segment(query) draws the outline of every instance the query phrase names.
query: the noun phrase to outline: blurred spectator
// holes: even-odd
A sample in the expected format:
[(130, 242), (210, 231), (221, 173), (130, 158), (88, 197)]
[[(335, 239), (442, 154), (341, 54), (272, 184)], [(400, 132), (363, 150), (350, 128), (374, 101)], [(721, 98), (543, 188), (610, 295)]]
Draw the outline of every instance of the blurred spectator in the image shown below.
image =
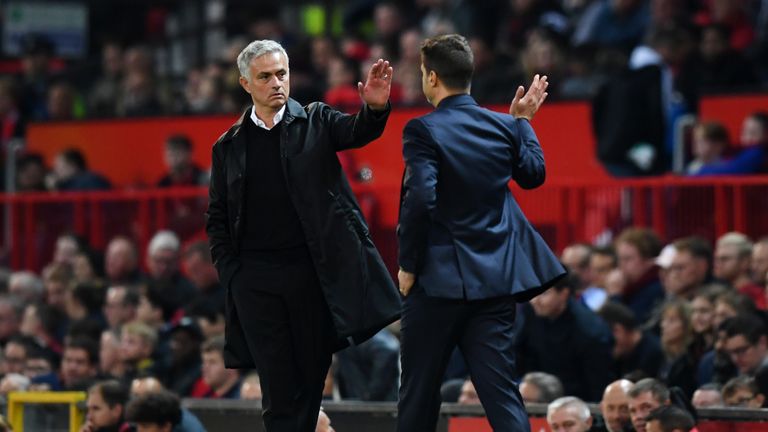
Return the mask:
[(107, 289), (105, 300), (104, 299), (103, 313), (109, 328), (113, 330), (118, 330), (125, 324), (134, 320), (136, 316), (140, 298), (136, 289), (132, 287), (123, 285), (113, 285)]
[(158, 115), (164, 111), (161, 103), (154, 73), (154, 67), (150, 51), (144, 47), (137, 46), (127, 49), (124, 55), (124, 72), (119, 98), (116, 103), (116, 111), (118, 116), (127, 117), (142, 117)]
[(157, 187), (188, 186), (198, 186), (207, 185), (208, 178), (205, 172), (196, 165), (192, 159), (192, 153), (193, 149), (192, 142), (188, 136), (181, 134), (169, 136), (165, 143), (164, 160), (168, 173), (158, 181)]
[(179, 399), (176, 395), (165, 390), (154, 391), (134, 398), (129, 402), (126, 411), (126, 419), (136, 425), (137, 432), (171, 432), (182, 420), (182, 412)]
[(122, 432), (130, 430), (130, 426), (124, 422), (124, 411), (129, 398), (129, 392), (122, 384), (116, 381), (100, 381), (89, 388), (86, 404), (86, 416), (85, 421), (79, 432), (100, 432), (117, 431)]
[(152, 375), (158, 372), (160, 368), (155, 362), (152, 356), (158, 341), (158, 335), (156, 330), (139, 321), (133, 321), (122, 326), (120, 337), (121, 344), (120, 351), (120, 356), (125, 365), (127, 377), (134, 377), (146, 374)]
[(742, 294), (729, 290), (719, 295), (715, 302), (715, 307), (714, 326), (719, 327), (726, 319), (748, 314), (751, 315), (757, 312), (754, 302), (748, 297)]
[(757, 285), (765, 286), (767, 282), (766, 277), (768, 274), (768, 237), (763, 237), (754, 244), (752, 252), (751, 263), (751, 274), (754, 281)]
[(723, 386), (722, 393), (722, 397), (726, 407), (734, 407), (758, 409), (764, 407), (765, 399), (765, 395), (761, 393), (759, 388), (756, 383), (754, 378), (743, 375), (730, 380)]
[(608, 273), (605, 279), (605, 288), (607, 295), (611, 298), (619, 298), (622, 294), (626, 288), (627, 282), (622, 271), (618, 268), (615, 268)]
[[(561, 380), (566, 394), (578, 396), (590, 401), (598, 401), (605, 387), (613, 378), (613, 363), (610, 353), (612, 337), (608, 328), (596, 314), (580, 303), (570, 298), (572, 287), (579, 284), (577, 276), (570, 274), (558, 282), (550, 289), (531, 300), (530, 306), (524, 309), (523, 324), (517, 338), (518, 373), (533, 371), (545, 372), (558, 376)], [(552, 346), (557, 347), (557, 354), (553, 355)]]
[(170, 230), (160, 230), (153, 236), (147, 248), (146, 262), (149, 280), (154, 283), (163, 298), (170, 308), (177, 310), (196, 295), (196, 290), (192, 283), (179, 272), (181, 244), (178, 236)]
[[(390, 97), (392, 103), (396, 105), (414, 106), (425, 102), (421, 86), (421, 59), (420, 48), (423, 37), (418, 28), (411, 28), (402, 32), (399, 38), (400, 52), (400, 58), (394, 65), (394, 73)], [(364, 76), (367, 72), (369, 65), (378, 59), (367, 57), (360, 66), (360, 75)]]
[(546, 75), (548, 79), (547, 93), (552, 97), (560, 97), (559, 89), (563, 82), (563, 77), (565, 70), (565, 54), (562, 40), (556, 33), (545, 27), (539, 27), (531, 30), (520, 59), (520, 69), (517, 75), (507, 80), (513, 84), (520, 85), (531, 81), (536, 74)]
[(362, 101), (358, 92), (357, 84), (359, 80), (357, 75), (358, 67), (354, 60), (349, 59), (345, 57), (336, 57), (331, 59), (328, 67), (327, 82), (327, 89), (323, 98), (324, 102), (336, 109), (347, 112), (356, 112), (362, 105)]
[(654, 260), (661, 250), (661, 243), (657, 236), (652, 230), (645, 228), (628, 228), (623, 231), (616, 240), (615, 245), (618, 257), (618, 265), (626, 282), (623, 292), (614, 298), (629, 307), (633, 312), (638, 323), (646, 322), (655, 305), (665, 296), (659, 277), (658, 268)]
[(20, 322), (23, 315), (23, 303), (15, 297), (4, 295), (0, 297), (0, 346), (4, 347), (8, 340), (19, 333)]
[(621, 379), (610, 384), (606, 387), (600, 404), (600, 408), (605, 424), (605, 428), (607, 432), (622, 432), (628, 429), (631, 424), (628, 405), (628, 393), (633, 384), (632, 382), (625, 379)]
[[(191, 396), (196, 382), (200, 377), (202, 372), (204, 379), (204, 361), (206, 357), (205, 350), (201, 353), (201, 345), (205, 339), (201, 330), (191, 318), (185, 317), (170, 329), (170, 358), (169, 371), (166, 375), (164, 381), (165, 387), (183, 397)], [(214, 370), (214, 375), (222, 371)]]
[(103, 279), (103, 259), (95, 252), (90, 250), (77, 252), (72, 259), (72, 267), (74, 279), (77, 282), (94, 282)]
[(82, 239), (75, 234), (64, 232), (57, 237), (54, 248), (53, 259), (53, 263), (73, 266), (75, 255), (85, 249), (87, 246)]
[(725, 347), (728, 338), (726, 330), (729, 319), (716, 326), (713, 349), (703, 355), (699, 363), (697, 376), (699, 385), (710, 383), (722, 385), (739, 372), (731, 360), (729, 355)]
[(47, 304), (63, 312), (66, 312), (66, 292), (72, 281), (73, 277), (72, 271), (69, 265), (52, 263), (45, 267), (42, 273), (45, 290), (45, 299)]
[(259, 376), (257, 372), (250, 372), (243, 380), (240, 389), (240, 399), (247, 400), (262, 400), (262, 394), (260, 380)]
[(594, 311), (598, 311), (605, 303), (610, 295), (607, 291), (607, 279), (611, 271), (617, 268), (617, 257), (615, 252), (612, 247), (604, 247), (600, 248), (593, 248), (588, 263), (588, 270), (590, 285), (585, 290), (582, 295), (582, 299), (588, 307)]
[(16, 192), (39, 192), (46, 191), (45, 179), (47, 174), (47, 170), (42, 156), (36, 153), (26, 153), (18, 158), (16, 166)]
[(725, 350), (741, 374), (755, 376), (760, 370), (768, 367), (768, 338), (764, 321), (752, 315), (741, 315), (731, 319), (723, 325), (727, 338), (725, 344)]
[(462, 385), (460, 394), (457, 403), (463, 405), (480, 405), (481, 403), (479, 398), (477, 392), (471, 379), (466, 379)]
[[(163, 386), (157, 378), (151, 377), (143, 377), (134, 379), (131, 384), (131, 394), (132, 398), (140, 398), (150, 394), (159, 393), (170, 393)], [(171, 430), (174, 432), (205, 432), (206, 430), (198, 418), (192, 412), (181, 406), (181, 421)]]
[(110, 240), (106, 250), (105, 263), (105, 274), (109, 282), (112, 284), (135, 283), (141, 281), (141, 276), (138, 266), (138, 252), (134, 243), (126, 237), (118, 236)]
[(640, 0), (599, 0), (593, 2), (582, 15), (574, 30), (572, 42), (574, 46), (593, 44), (602, 47), (624, 48), (625, 49), (635, 47), (641, 40), (650, 22), (650, 13), (648, 2)]
[(223, 335), (225, 331), (225, 320), (223, 307), (217, 307), (199, 298), (185, 309), (185, 316), (195, 320), (204, 335), (204, 339), (208, 339), (214, 336)]
[(105, 299), (105, 288), (103, 284), (99, 282), (85, 282), (76, 284), (67, 290), (66, 299), (66, 311), (69, 322), (73, 324), (84, 321), (92, 322), (94, 327), (103, 328), (106, 324), (102, 311)]
[(43, 120), (47, 117), (46, 98), (53, 74), (50, 68), (50, 63), (54, 54), (54, 45), (44, 36), (36, 34), (29, 34), (22, 42), (23, 55), (22, 60), (22, 75), (20, 79), (22, 86), (20, 101), (23, 101), (23, 115), (30, 120), (38, 121)]
[(98, 346), (93, 340), (83, 337), (75, 337), (68, 341), (64, 348), (59, 377), (52, 380), (47, 379), (46, 376), (37, 377), (33, 382), (44, 383), (50, 384), (50, 390), (82, 391), (88, 388), (96, 377), (98, 373)]
[(724, 402), (721, 393), (721, 389), (720, 385), (712, 383), (714, 384), (707, 384), (702, 386), (695, 391), (692, 398), (692, 404), (696, 409), (705, 408), (719, 408), (724, 406)]
[(694, 158), (687, 166), (686, 171), (689, 175), (697, 174), (703, 166), (718, 162), (722, 159), (724, 153), (729, 146), (729, 139), (727, 130), (720, 122), (707, 122), (705, 123), (699, 123), (694, 126), (692, 136), (692, 146), (691, 150)]
[(30, 350), (34, 349), (35, 342), (28, 337), (19, 335), (17, 335), (10, 339), (5, 345), (2, 355), (2, 372), (6, 374), (12, 373), (23, 374), (28, 354)]
[(99, 347), (99, 369), (105, 376), (118, 379), (124, 378), (126, 368), (120, 357), (120, 343), (119, 333), (111, 329), (107, 329), (102, 332)]
[(2, 77), (0, 80), (0, 132), (0, 145), (5, 149), (11, 139), (18, 138), (23, 138), (26, 130), (26, 122), (21, 111), (19, 89), (11, 77)]
[(223, 311), (225, 299), (225, 288), (220, 285), (218, 278), (218, 273), (213, 263), (209, 247), (207, 241), (199, 241), (189, 245), (184, 252), (182, 264), (184, 273), (196, 289), (197, 294), (194, 300), (190, 301), (189, 307), (193, 307), (197, 304), (204, 304), (211, 307), (215, 311)]
[(519, 390), (523, 400), (526, 403), (549, 403), (564, 395), (562, 383), (556, 376), (542, 372), (530, 372), (524, 375), (519, 385)]
[(696, 423), (691, 415), (683, 409), (673, 406), (663, 406), (655, 409), (649, 413), (646, 419), (646, 431), (651, 432), (674, 432), (676, 431), (685, 432), (693, 430)]
[(225, 342), (223, 337), (219, 336), (205, 342), (202, 346), (200, 353), (202, 357), (202, 376), (203, 380), (209, 387), (209, 392), (201, 396), (206, 398), (227, 399), (238, 399), (240, 396), (240, 387), (241, 381), (239, 369), (227, 369), (224, 365), (224, 348)]
[[(394, 2), (386, 1), (376, 4), (374, 11), (374, 41), (383, 45), (384, 49), (388, 55), (381, 58), (399, 58), (399, 37), (404, 28), (404, 20), (401, 9)], [(431, 36), (434, 34), (429, 34), (424, 30), (425, 36)]]
[(88, 94), (88, 109), (90, 117), (111, 117), (116, 115), (116, 102), (121, 99), (120, 91), (122, 91), (121, 84), (123, 69), (123, 56), (122, 47), (117, 43), (113, 41), (107, 41), (102, 45), (101, 56), (101, 76), (96, 79)]
[(553, 432), (588, 432), (592, 426), (593, 420), (588, 407), (583, 401), (576, 397), (567, 396), (558, 399), (550, 403), (547, 408), (547, 422)]
[(749, 238), (743, 234), (735, 232), (730, 232), (718, 238), (714, 258), (714, 268), (713, 275), (718, 279), (727, 283), (741, 293), (752, 298), (758, 308), (766, 309), (765, 287), (754, 283), (751, 278), (750, 269), (753, 245)]
[(196, 69), (191, 69), (187, 76), (187, 80), (184, 91), (185, 101), (184, 112), (194, 114), (214, 114), (223, 112), (224, 100), (223, 96), (224, 92), (224, 83), (221, 76), (215, 68), (207, 68), (202, 70)]
[(50, 86), (47, 96), (47, 116), (46, 120), (53, 121), (65, 121), (74, 120), (76, 117), (75, 111), (76, 95), (74, 87), (70, 84), (66, 82), (58, 82)]
[(690, 306), (686, 301), (678, 300), (669, 300), (662, 306), (661, 315), (661, 341), (666, 360), (659, 377), (670, 387), (679, 387), (686, 395), (689, 400), (697, 387), (696, 378), (697, 366), (701, 353), (693, 352), (693, 332), (690, 319)]
[(730, 32), (730, 44), (731, 48), (741, 51), (748, 47), (753, 40), (755, 35), (750, 19), (747, 13), (747, 2), (744, 0), (713, 0), (700, 3), (702, 10), (698, 11), (694, 19), (695, 23), (701, 26), (706, 26), (712, 24), (720, 24)]
[(58, 309), (44, 303), (32, 303), (26, 305), (21, 323), (20, 330), (21, 334), (32, 338), (44, 349), (58, 355), (62, 354), (62, 346), (57, 334), (66, 323), (64, 314)]
[(637, 381), (628, 392), (629, 401), (628, 405), (632, 424), (634, 428), (635, 432), (646, 432), (646, 419), (650, 412), (657, 408), (671, 403), (669, 390), (664, 384), (657, 380), (650, 378)]
[(108, 180), (95, 172), (89, 171), (85, 157), (80, 150), (72, 148), (57, 153), (54, 163), (53, 171), (47, 181), (49, 188), (61, 191), (77, 191), (109, 189), (111, 186)]
[(699, 84), (702, 89), (714, 90), (733, 89), (743, 86), (752, 86), (757, 83), (757, 78), (754, 65), (740, 52), (732, 48), (729, 43), (730, 33), (728, 28), (721, 24), (711, 24), (704, 27), (701, 31), (699, 46), (699, 55), (700, 61), (697, 67), (699, 71)]
[(536, 27), (549, 22), (559, 22), (564, 21), (558, 9), (558, 2), (550, 0), (509, 0), (505, 2), (507, 6), (505, 14), (499, 26), (498, 40), (501, 52), (512, 57), (517, 57), (525, 44), (529, 33)]
[(669, 276), (666, 281), (665, 290), (669, 296), (686, 300), (690, 300), (699, 288), (711, 279), (712, 249), (707, 240), (699, 237), (688, 237), (673, 242), (676, 251), (669, 269)]
[(697, 349), (704, 351), (711, 349), (714, 343), (715, 329), (714, 321), (715, 313), (715, 306), (717, 298), (729, 288), (718, 284), (708, 284), (699, 289), (691, 301), (691, 326), (694, 333), (694, 341), (697, 345)]
[(359, 345), (355, 345), (337, 353), (337, 365), (334, 369), (334, 379), (338, 386), (342, 398), (369, 401), (397, 401), (399, 377), (399, 361), (400, 345), (398, 339), (386, 328), (377, 333), (370, 339)]
[(755, 174), (765, 171), (768, 154), (768, 113), (764, 112), (756, 112), (749, 115), (744, 121), (742, 129), (742, 141), (740, 144), (741, 148), (735, 156), (729, 159), (705, 165), (698, 171), (698, 175), (705, 176), (714, 175)]
[(616, 376), (625, 377), (631, 374), (652, 377), (658, 376), (664, 361), (663, 353), (660, 342), (656, 336), (649, 332), (645, 332), (640, 329), (631, 310), (622, 304), (614, 302), (608, 302), (598, 312), (602, 319), (608, 324), (612, 331), (614, 340), (612, 354), (616, 368)]
[(25, 303), (36, 303), (42, 301), (44, 294), (44, 287), (43, 282), (35, 273), (28, 271), (20, 271), (11, 273), (8, 285), (8, 294), (9, 294), (18, 298)]
[[(516, 83), (508, 78), (512, 72), (513, 66), (507, 58), (500, 55), (493, 48), (488, 40), (480, 37), (470, 37), (469, 42), (473, 52), (474, 70), (471, 84), (472, 94), (480, 104), (507, 104), (515, 93)], [(420, 69), (420, 59), (416, 58), (417, 62), (412, 73), (418, 73)], [(410, 43), (411, 49), (417, 50), (419, 45)], [(397, 74), (409, 73), (399, 67)], [(420, 75), (417, 82), (420, 82)], [(401, 50), (406, 47), (401, 46)]]
[(590, 245), (583, 243), (575, 243), (564, 248), (560, 258), (561, 262), (572, 272), (576, 274), (583, 283), (589, 283), (590, 279), (589, 268), (590, 257), (592, 252), (592, 249)]

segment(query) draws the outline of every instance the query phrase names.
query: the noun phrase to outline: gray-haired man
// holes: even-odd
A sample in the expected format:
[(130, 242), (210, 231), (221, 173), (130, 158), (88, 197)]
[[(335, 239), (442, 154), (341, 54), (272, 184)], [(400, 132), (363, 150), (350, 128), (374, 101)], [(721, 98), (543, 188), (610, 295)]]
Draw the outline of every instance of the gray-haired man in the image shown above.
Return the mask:
[(393, 70), (387, 61), (378, 60), (370, 69), (365, 83), (357, 84), (364, 106), (356, 115), (347, 115), (318, 102), (303, 106), (289, 98), (290, 80), (288, 56), (282, 47), (272, 40), (253, 41), (239, 54), (240, 83), (254, 103), (231, 128), (222, 135), (213, 147), (207, 226), (212, 255), (222, 284), (226, 289), (226, 345), (224, 355), (227, 368), (257, 368), (261, 381), (266, 431), (314, 431), (331, 354), (350, 340), (358, 344), (398, 318), (400, 306), (398, 293), (370, 237), (366, 223), (337, 158), (336, 151), (360, 147), (382, 135), (390, 109), (388, 101)]

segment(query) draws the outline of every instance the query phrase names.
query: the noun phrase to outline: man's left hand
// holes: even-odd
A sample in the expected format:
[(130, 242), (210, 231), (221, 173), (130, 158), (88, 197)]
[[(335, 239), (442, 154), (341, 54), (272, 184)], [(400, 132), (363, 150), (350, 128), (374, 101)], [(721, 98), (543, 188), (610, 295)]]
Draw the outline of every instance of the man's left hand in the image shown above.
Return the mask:
[(399, 290), (403, 296), (407, 296), (412, 288), (415, 282), (415, 274), (408, 272), (404, 270), (400, 269), (398, 273)]
[(365, 83), (358, 82), (358, 91), (362, 100), (372, 109), (380, 111), (385, 109), (389, 100), (393, 70), (388, 61), (380, 59), (371, 66)]

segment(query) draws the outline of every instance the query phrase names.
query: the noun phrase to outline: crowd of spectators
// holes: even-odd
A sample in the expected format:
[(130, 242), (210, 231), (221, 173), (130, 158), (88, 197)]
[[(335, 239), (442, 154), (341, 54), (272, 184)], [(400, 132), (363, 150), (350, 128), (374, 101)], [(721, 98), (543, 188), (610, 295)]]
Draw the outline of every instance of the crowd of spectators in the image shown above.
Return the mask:
[[(571, 271), (566, 279), (526, 304), (519, 305), (516, 343), (517, 367), (521, 395), (526, 402), (550, 403), (550, 423), (567, 414), (580, 415), (579, 401), (600, 402), (604, 415), (595, 422), (630, 422), (641, 432), (643, 421), (657, 419), (649, 412), (671, 400), (695, 419), (695, 407), (737, 406), (764, 407), (768, 386), (768, 332), (766, 322), (768, 259), (768, 238), (753, 241), (739, 232), (724, 234), (713, 246), (698, 236), (677, 239), (664, 246), (652, 229), (627, 228), (608, 246), (597, 247), (579, 242), (564, 249), (561, 258)], [(146, 247), (144, 264), (132, 239), (121, 236), (110, 240), (103, 258), (75, 235), (63, 235), (57, 240), (50, 262), (39, 275), (28, 271), (4, 272), (0, 297), (0, 391), (75, 390), (89, 391), (88, 422), (97, 422), (105, 404), (113, 408), (116, 389), (129, 393), (167, 392), (177, 406), (180, 398), (260, 399), (258, 373), (224, 368), (224, 288), (220, 286), (205, 240), (182, 245), (174, 231), (158, 231)], [(323, 393), (329, 400), (396, 401), (399, 378), (399, 335), (397, 325), (385, 329), (364, 344), (337, 353)], [(458, 350), (449, 363), (442, 391), (445, 402), (480, 403)], [(633, 403), (648, 387), (659, 402), (636, 415)], [(113, 418), (155, 419), (138, 408), (111, 412)]]

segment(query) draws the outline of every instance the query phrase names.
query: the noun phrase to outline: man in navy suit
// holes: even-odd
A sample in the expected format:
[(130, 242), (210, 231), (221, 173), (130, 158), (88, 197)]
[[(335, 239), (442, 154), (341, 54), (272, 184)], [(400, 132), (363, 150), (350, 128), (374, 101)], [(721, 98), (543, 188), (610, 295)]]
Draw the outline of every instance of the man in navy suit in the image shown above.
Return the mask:
[(472, 380), (494, 431), (529, 431), (529, 422), (514, 377), (513, 330), (516, 302), (528, 300), (547, 289), (567, 272), (524, 216), (511, 194), (507, 184), (513, 179), (524, 189), (538, 188), (545, 180), (545, 169), (541, 147), (529, 122), (546, 97), (547, 78), (536, 76), (527, 94), (522, 86), (517, 89), (508, 115), (481, 108), (469, 94), (473, 68), (473, 55), (465, 38), (459, 35), (443, 35), (426, 40), (421, 47), (423, 92), (436, 111), (408, 122), (403, 133), (403, 150), (406, 168), (403, 182), (399, 227), (399, 282), (404, 301), (402, 320), (402, 370), (398, 422), (398, 432), (435, 431), (440, 405), (439, 389), (447, 362), (454, 347), (458, 345), (468, 365)]

